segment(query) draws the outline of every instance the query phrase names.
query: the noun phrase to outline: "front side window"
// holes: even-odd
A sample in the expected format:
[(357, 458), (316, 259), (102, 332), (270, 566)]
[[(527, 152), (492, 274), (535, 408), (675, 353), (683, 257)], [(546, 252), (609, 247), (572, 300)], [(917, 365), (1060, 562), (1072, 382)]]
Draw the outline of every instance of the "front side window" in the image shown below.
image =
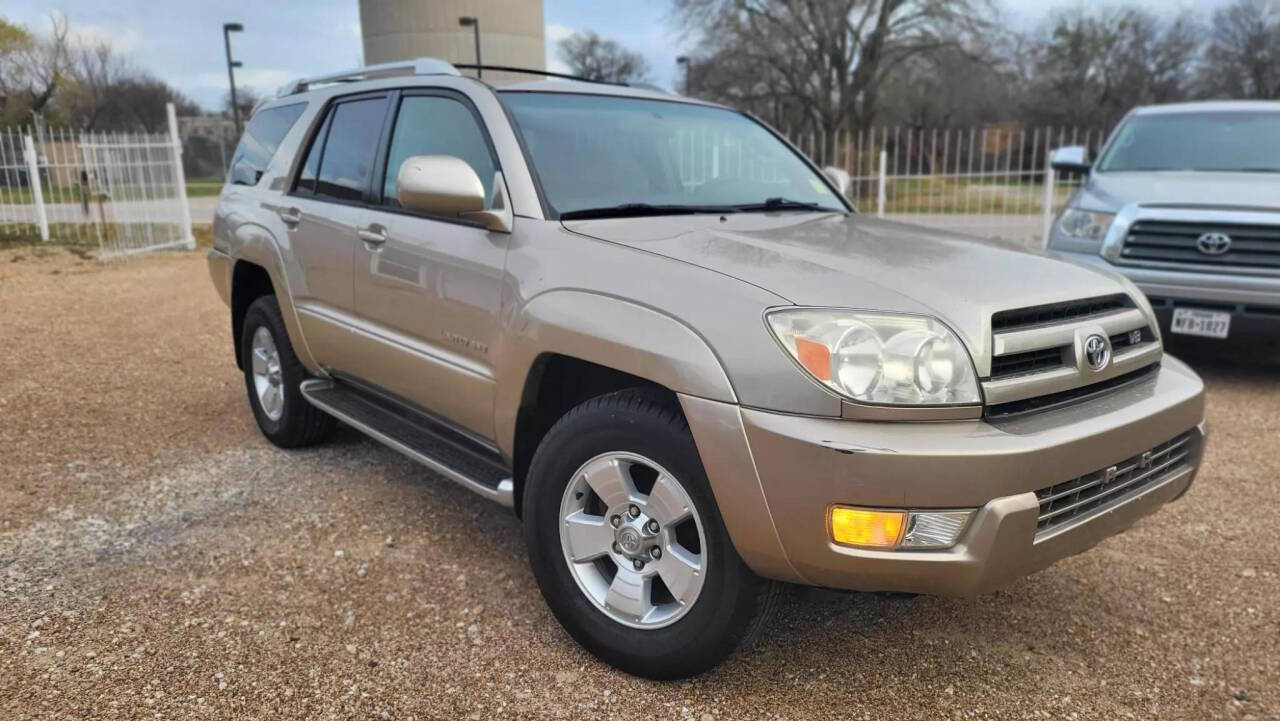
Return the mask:
[(1118, 131), (1097, 165), (1099, 172), (1159, 171), (1280, 172), (1280, 112), (1247, 112), (1198, 112), (1158, 113), (1131, 117)]
[(739, 206), (746, 209), (783, 202), (844, 212), (846, 208), (826, 182), (793, 151), (759, 123), (736, 111), (687, 103), (614, 96), (510, 91), (501, 94), (520, 130), (548, 203), (561, 215), (642, 203), (660, 210), (724, 212)]
[(417, 155), (451, 155), (466, 161), (477, 174), (484, 187), (487, 207), (490, 201), (496, 166), (482, 130), (470, 109), (458, 100), (440, 96), (407, 96), (401, 101), (390, 143), (383, 186), (383, 204), (392, 207), (400, 207), (396, 195), (396, 177), (401, 164), (409, 157)]
[(306, 107), (306, 102), (261, 109), (250, 121), (234, 153), (228, 180), (233, 184), (256, 185), (278, 147)]

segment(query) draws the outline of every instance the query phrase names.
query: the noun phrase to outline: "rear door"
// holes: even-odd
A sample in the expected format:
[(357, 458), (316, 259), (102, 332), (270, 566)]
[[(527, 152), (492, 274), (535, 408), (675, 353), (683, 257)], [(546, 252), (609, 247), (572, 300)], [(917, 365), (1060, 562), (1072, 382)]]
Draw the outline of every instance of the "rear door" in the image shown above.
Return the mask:
[(452, 155), (466, 161), (479, 176), (491, 204), (498, 162), (481, 118), (464, 94), (444, 89), (407, 89), (392, 101), (394, 108), (372, 201), (375, 205), (363, 215), (362, 239), (355, 252), (354, 300), (357, 314), (383, 345), (381, 351), (367, 358), (359, 374), (366, 380), (441, 416), (483, 438), (492, 439), (494, 378), (491, 352), (497, 337), (506, 250), (510, 236), (457, 218), (427, 216), (401, 208), (396, 199), (396, 175), (403, 160), (415, 155)]
[(289, 246), (300, 272), (299, 283), (292, 289), (303, 334), (314, 357), (325, 368), (352, 372), (360, 366), (351, 339), (359, 332), (353, 297), (353, 257), (358, 244), (357, 227), (367, 200), (388, 101), (386, 92), (339, 98), (331, 102), (311, 138), (305, 158), (280, 214), (290, 228)]

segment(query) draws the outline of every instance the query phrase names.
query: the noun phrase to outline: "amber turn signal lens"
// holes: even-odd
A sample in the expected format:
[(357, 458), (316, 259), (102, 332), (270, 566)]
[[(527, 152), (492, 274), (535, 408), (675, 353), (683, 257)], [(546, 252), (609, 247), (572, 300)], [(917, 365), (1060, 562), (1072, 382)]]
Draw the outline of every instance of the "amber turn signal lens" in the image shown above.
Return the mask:
[(891, 549), (897, 547), (901, 539), (907, 513), (897, 511), (881, 511), (834, 506), (830, 510), (830, 532), (833, 540), (839, 544), (862, 547)]
[(825, 381), (831, 380), (831, 358), (830, 351), (826, 345), (803, 337), (797, 337), (795, 341), (796, 355), (802, 366), (817, 379)]

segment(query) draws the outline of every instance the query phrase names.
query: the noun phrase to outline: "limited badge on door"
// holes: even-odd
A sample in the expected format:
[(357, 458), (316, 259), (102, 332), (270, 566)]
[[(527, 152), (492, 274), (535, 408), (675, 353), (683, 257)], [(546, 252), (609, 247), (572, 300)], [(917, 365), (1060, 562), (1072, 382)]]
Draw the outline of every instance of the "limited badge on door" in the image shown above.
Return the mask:
[(1214, 311), (1191, 308), (1175, 308), (1173, 314), (1170, 330), (1174, 333), (1213, 338), (1224, 339), (1228, 337), (1231, 318), (1231, 313), (1222, 311)]

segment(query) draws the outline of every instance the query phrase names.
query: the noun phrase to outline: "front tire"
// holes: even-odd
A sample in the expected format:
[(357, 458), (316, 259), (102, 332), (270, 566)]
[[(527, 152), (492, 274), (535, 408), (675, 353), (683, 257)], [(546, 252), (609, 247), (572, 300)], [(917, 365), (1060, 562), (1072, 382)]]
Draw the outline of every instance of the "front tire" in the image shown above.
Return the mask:
[(307, 372), (293, 351), (276, 298), (272, 296), (263, 296), (254, 301), (247, 311), (241, 331), (241, 359), (250, 405), (260, 430), (274, 444), (283, 448), (300, 448), (318, 443), (334, 426), (334, 419), (308, 402), (302, 395), (299, 386), (307, 377)]
[(646, 390), (629, 390), (595, 398), (573, 409), (556, 423), (539, 446), (531, 463), (524, 492), (524, 531), (533, 572), (546, 601), (561, 624), (585, 648), (604, 661), (630, 673), (652, 679), (673, 679), (695, 675), (714, 667), (761, 630), (776, 597), (777, 584), (757, 577), (738, 556), (726, 531), (686, 422), (669, 396)]

